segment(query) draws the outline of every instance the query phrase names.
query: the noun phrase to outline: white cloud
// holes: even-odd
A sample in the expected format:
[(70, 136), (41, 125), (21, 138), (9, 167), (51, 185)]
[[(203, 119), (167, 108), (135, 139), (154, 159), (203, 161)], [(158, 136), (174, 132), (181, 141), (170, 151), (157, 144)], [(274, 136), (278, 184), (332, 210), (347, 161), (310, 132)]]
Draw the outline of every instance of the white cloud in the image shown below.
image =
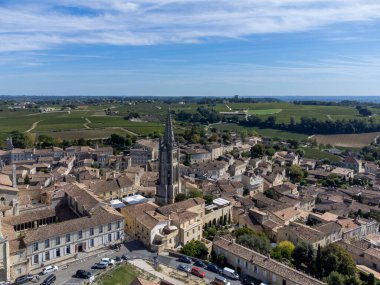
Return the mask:
[(213, 37), (230, 38), (242, 38), (250, 35), (272, 33), (285, 33), (310, 30), (346, 22), (366, 22), (371, 23), (380, 19), (380, 2), (376, 0), (210, 0), (90, 0), (48, 0), (30, 1), (26, 0), (14, 1), (9, 0), (0, 5), (0, 52), (42, 50), (69, 44), (145, 45), (176, 43), (194, 43), (208, 40)]

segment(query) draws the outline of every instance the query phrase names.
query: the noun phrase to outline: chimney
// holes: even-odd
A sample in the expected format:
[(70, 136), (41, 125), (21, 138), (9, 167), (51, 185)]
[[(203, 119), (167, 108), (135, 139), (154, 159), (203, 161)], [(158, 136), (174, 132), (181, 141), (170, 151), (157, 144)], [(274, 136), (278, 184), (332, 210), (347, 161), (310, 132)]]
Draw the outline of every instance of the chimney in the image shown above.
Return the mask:
[(12, 166), (12, 186), (13, 188), (17, 188), (17, 183), (16, 170), (16, 166), (14, 163)]

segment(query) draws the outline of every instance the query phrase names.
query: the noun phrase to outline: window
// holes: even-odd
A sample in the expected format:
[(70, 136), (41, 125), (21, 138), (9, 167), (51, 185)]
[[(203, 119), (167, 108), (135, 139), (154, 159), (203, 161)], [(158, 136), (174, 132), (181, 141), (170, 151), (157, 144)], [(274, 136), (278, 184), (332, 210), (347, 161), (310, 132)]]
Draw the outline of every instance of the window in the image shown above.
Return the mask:
[(34, 255), (33, 258), (33, 262), (34, 264), (38, 264), (39, 262), (39, 256), (38, 255)]
[(110, 234), (108, 234), (108, 242), (111, 242), (112, 240), (112, 235)]
[(90, 228), (90, 236), (93, 236), (94, 234), (94, 228)]
[(56, 237), (56, 245), (60, 245), (60, 237)]
[(103, 226), (99, 226), (99, 233), (103, 233)]
[(120, 240), (120, 232), (117, 232), (116, 235), (116, 240)]
[(66, 246), (66, 254), (70, 254), (71, 253), (71, 249), (70, 246)]
[(50, 242), (48, 238), (46, 241), (45, 239), (45, 248), (49, 248), (50, 246)]
[(94, 247), (94, 239), (90, 239), (90, 243), (89, 241), (90, 244), (90, 247)]
[(71, 240), (71, 235), (70, 234), (66, 234), (66, 242), (70, 242)]
[(112, 224), (110, 222), (108, 225), (108, 231), (111, 231), (112, 229)]
[(84, 232), (80, 231), (78, 233), (78, 239), (82, 239), (83, 237), (83, 233)]
[(34, 243), (33, 247), (33, 251), (38, 251), (38, 242)]
[(189, 237), (189, 232), (187, 232), (187, 237)]
[(121, 222), (119, 220), (117, 223), (117, 228), (118, 230), (121, 226)]
[(46, 251), (48, 252), (45, 252), (45, 259), (46, 261), (50, 260), (50, 251)]
[(56, 255), (57, 259), (59, 257), (61, 257), (61, 251), (59, 247), (57, 250), (56, 248)]
[(272, 274), (272, 282), (275, 283), (276, 283), (276, 275), (274, 274)]

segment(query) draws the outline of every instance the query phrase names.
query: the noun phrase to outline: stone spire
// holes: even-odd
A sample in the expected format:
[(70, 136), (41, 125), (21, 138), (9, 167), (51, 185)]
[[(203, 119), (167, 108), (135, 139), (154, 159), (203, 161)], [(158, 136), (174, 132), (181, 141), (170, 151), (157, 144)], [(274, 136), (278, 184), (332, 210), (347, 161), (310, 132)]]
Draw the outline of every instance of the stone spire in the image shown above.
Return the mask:
[(166, 123), (164, 138), (164, 144), (166, 144), (168, 146), (173, 146), (174, 144), (174, 138), (173, 125), (172, 121), (171, 114), (170, 106), (169, 106), (167, 118)]

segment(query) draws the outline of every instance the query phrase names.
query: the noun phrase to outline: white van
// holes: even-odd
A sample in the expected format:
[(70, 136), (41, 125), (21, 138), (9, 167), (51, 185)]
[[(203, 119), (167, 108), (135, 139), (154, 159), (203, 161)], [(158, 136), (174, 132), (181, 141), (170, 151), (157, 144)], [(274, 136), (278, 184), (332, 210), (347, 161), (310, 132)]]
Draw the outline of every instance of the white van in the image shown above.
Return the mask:
[(235, 272), (236, 271), (232, 269), (227, 267), (224, 267), (223, 270), (223, 275), (229, 278), (237, 280), (239, 279), (239, 275)]
[(213, 282), (214, 284), (219, 285), (230, 285), (230, 283), (227, 279), (222, 276), (216, 276)]

